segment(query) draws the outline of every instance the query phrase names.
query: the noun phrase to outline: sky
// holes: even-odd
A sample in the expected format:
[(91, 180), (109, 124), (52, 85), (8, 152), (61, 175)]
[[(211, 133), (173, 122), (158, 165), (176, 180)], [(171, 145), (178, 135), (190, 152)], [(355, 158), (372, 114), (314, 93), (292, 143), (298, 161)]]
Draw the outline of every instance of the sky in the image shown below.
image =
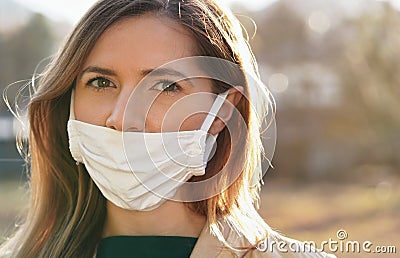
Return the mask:
[[(43, 14), (55, 20), (60, 21), (66, 21), (70, 23), (75, 24), (86, 11), (97, 0), (84, 0), (86, 1), (78, 0), (14, 0), (17, 2), (24, 6), (25, 6), (32, 10)], [(268, 5), (278, 0), (218, 0), (224, 4), (240, 3), (244, 3), (250, 9), (259, 9)]]

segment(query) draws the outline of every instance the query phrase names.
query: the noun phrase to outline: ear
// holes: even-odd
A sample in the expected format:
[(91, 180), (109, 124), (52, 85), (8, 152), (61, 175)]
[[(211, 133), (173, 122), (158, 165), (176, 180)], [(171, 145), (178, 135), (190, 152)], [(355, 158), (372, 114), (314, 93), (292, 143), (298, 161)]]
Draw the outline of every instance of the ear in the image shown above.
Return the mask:
[(231, 88), (230, 88), (228, 94), (224, 103), (218, 113), (218, 114), (210, 128), (209, 133), (213, 135), (215, 135), (221, 132), (224, 128), (226, 124), (230, 119), (231, 118), (235, 108), (242, 98), (243, 96), (244, 91), (244, 87), (242, 86), (235, 86)]

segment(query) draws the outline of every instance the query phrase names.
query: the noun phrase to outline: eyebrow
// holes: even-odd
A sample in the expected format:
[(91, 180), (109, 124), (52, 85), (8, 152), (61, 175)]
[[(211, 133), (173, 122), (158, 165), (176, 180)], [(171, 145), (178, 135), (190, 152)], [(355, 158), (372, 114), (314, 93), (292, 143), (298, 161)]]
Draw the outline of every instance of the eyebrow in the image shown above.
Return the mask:
[(80, 77), (81, 77), (86, 73), (97, 73), (110, 76), (116, 76), (116, 72), (110, 69), (98, 67), (99, 66), (90, 66), (86, 68), (81, 72)]
[(141, 74), (143, 77), (148, 75), (151, 76), (155, 76), (170, 75), (178, 77), (180, 77), (180, 79), (189, 79), (189, 77), (182, 73), (176, 70), (167, 68), (159, 68), (157, 69), (148, 69), (141, 71)]
[[(146, 69), (141, 71), (140, 73), (142, 77), (149, 76), (157, 76), (170, 75), (178, 77), (180, 77), (181, 80), (190, 78), (184, 74), (176, 70), (168, 68), (157, 68), (155, 69)], [(116, 72), (110, 69), (100, 67), (96, 66), (89, 66), (82, 71), (80, 77), (81, 77), (86, 73), (97, 73), (110, 76), (117, 76)]]
[(174, 80), (176, 81), (185, 81), (192, 87), (194, 87), (194, 85), (191, 80), (192, 78), (193, 80), (193, 76), (190, 77), (176, 70), (168, 68), (158, 68), (154, 69), (150, 69), (142, 70), (141, 73), (142, 78), (146, 76), (155, 77), (163, 76), (168, 75), (177, 77), (178, 78)]

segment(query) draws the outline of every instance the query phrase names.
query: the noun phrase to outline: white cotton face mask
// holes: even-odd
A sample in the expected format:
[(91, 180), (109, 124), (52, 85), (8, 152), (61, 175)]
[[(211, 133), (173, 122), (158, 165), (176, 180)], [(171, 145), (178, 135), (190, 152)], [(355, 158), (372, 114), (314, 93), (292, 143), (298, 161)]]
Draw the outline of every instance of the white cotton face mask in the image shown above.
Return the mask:
[(204, 176), (207, 162), (216, 138), (207, 133), (215, 117), (222, 105), (228, 92), (223, 93), (218, 95), (200, 130), (188, 131), (155, 133), (135, 132), (124, 132), (75, 120), (74, 113), (74, 90), (71, 96), (70, 117), (67, 125), (70, 151), (74, 160), (84, 164), (90, 176), (105, 197), (115, 205), (124, 209), (140, 211), (148, 211), (157, 208), (165, 201), (174, 197), (179, 187), (193, 176)]

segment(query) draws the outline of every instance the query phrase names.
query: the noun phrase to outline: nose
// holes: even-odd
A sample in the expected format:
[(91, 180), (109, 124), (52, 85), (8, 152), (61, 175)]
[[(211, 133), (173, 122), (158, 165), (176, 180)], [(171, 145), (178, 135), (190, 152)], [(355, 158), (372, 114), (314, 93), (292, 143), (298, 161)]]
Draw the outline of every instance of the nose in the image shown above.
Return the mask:
[(134, 100), (130, 99), (131, 91), (124, 91), (126, 92), (121, 91), (114, 103), (111, 111), (109, 115), (106, 120), (106, 127), (116, 130), (121, 131), (137, 131), (139, 132), (144, 130), (145, 121), (139, 109), (140, 107), (139, 103), (133, 104)]

